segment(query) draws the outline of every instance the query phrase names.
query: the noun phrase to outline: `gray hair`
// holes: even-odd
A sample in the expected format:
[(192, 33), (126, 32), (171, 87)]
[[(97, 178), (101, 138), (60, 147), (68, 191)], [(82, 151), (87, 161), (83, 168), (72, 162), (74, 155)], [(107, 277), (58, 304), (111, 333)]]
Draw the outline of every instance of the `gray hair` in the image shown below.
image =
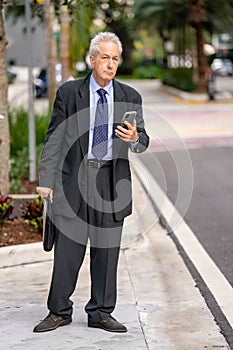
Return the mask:
[(95, 57), (98, 55), (99, 51), (99, 44), (102, 42), (112, 42), (118, 45), (120, 56), (123, 50), (122, 45), (122, 44), (120, 40), (117, 35), (111, 32), (101, 32), (96, 35), (93, 38), (90, 43), (89, 52), (89, 54)]

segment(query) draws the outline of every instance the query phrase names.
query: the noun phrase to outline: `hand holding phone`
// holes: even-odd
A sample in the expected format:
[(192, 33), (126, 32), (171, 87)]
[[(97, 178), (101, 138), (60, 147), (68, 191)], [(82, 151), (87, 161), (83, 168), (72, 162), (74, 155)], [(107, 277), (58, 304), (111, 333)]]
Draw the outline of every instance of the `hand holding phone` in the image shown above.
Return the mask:
[(126, 129), (128, 129), (127, 125), (124, 122), (126, 121), (130, 123), (131, 124), (133, 124), (133, 122), (136, 116), (137, 112), (135, 111), (129, 111), (127, 112), (126, 112), (122, 118), (121, 122), (121, 126)]

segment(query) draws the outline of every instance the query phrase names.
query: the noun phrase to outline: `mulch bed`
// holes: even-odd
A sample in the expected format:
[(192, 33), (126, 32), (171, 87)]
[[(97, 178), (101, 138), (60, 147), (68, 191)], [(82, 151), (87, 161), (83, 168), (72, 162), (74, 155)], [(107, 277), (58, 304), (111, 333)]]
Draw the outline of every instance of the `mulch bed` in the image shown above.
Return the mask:
[(0, 236), (0, 247), (12, 245), (23, 244), (27, 243), (38, 242), (42, 240), (42, 236), (38, 231), (38, 229), (29, 224), (29, 223), (22, 218), (14, 218), (16, 219), (5, 221), (4, 222), (3, 227)]

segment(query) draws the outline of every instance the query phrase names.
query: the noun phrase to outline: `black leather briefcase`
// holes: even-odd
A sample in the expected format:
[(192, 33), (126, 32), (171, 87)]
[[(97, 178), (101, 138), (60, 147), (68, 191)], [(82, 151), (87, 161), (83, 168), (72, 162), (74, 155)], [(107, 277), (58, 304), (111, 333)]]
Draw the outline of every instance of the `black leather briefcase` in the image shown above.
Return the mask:
[(43, 217), (43, 249), (47, 252), (51, 251), (52, 250), (55, 238), (55, 227), (53, 223), (53, 212), (52, 203), (50, 199), (51, 198), (46, 198), (45, 200), (44, 198)]

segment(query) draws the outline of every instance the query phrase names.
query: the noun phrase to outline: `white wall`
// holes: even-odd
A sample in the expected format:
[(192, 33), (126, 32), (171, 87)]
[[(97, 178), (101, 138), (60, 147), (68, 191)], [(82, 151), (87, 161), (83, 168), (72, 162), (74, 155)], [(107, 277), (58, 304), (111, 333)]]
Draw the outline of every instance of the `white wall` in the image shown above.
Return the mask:
[[(20, 17), (15, 24), (10, 17), (5, 21), (5, 25), (6, 37), (8, 41), (7, 50), (6, 49), (7, 57), (7, 63), (10, 60), (14, 60), (17, 66), (26, 66), (28, 62), (27, 60), (28, 52), (27, 44), (26, 23), (23, 17)], [(33, 61), (33, 66), (37, 67), (41, 67), (46, 66), (46, 41), (44, 29), (43, 24), (42, 25), (36, 17), (32, 21), (32, 48), (31, 46)]]

